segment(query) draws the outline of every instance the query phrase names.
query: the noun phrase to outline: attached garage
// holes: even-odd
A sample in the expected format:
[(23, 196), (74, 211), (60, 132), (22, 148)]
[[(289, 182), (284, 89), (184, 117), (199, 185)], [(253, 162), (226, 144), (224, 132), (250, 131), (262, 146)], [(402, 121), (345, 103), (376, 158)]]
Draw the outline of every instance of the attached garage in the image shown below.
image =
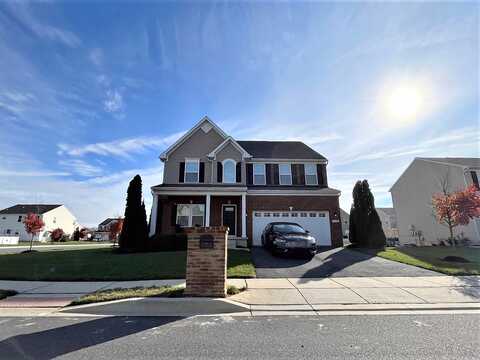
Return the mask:
[(253, 246), (261, 246), (261, 236), (266, 225), (272, 222), (291, 222), (299, 224), (306, 230), (310, 231), (311, 235), (315, 237), (319, 246), (332, 246), (329, 213), (328, 211), (256, 211), (254, 210), (252, 214), (252, 230)]

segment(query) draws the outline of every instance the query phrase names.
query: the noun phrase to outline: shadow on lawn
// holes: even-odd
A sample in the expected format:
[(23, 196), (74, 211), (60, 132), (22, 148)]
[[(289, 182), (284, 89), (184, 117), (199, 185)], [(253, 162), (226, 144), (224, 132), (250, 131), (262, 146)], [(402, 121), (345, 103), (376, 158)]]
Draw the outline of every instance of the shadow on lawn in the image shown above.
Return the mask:
[(152, 318), (140, 317), (107, 317), (83, 322), (28, 334), (23, 334), (10, 337), (0, 342), (0, 353), (2, 359), (50, 359), (82, 349), (100, 344), (170, 323), (183, 319), (179, 317), (156, 317)]

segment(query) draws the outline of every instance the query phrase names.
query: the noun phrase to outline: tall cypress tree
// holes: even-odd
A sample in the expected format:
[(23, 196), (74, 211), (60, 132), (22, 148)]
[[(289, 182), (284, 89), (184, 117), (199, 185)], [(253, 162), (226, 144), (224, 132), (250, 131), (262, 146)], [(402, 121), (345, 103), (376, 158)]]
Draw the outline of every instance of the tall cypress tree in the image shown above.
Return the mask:
[(119, 238), (119, 246), (122, 251), (140, 251), (145, 249), (147, 236), (148, 235), (147, 231), (145, 207), (142, 200), (142, 183), (140, 175), (136, 175), (131, 181), (128, 186), (126, 204), (123, 228)]
[(382, 228), (380, 220), (374, 204), (374, 198), (367, 180), (357, 181), (354, 187), (352, 195), (353, 197), (353, 202), (350, 214), (350, 227), (349, 232), (350, 242), (363, 247), (378, 248), (383, 247), (386, 242), (386, 238)]

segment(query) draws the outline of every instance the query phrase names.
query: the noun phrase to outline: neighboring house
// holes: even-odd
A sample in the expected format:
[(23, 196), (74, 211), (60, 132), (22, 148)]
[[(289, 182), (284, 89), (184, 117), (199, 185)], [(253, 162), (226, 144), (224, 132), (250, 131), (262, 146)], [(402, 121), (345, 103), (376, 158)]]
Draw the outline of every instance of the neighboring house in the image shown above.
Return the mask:
[(340, 214), (342, 230), (342, 234), (344, 238), (348, 238), (349, 230), (349, 213), (342, 209), (340, 209)]
[(60, 227), (67, 235), (71, 235), (75, 229), (79, 226), (76, 219), (72, 213), (63, 205), (58, 204), (54, 205), (42, 204), (18, 204), (0, 211), (0, 235), (18, 235), (20, 241), (31, 241), (31, 236), (25, 230), (23, 221), (28, 213), (38, 214), (45, 224), (44, 228), (39, 234), (34, 237), (34, 241), (50, 241), (50, 231)]
[(298, 222), (316, 237), (320, 245), (331, 246), (342, 246), (339, 201), (340, 191), (327, 187), (327, 159), (303, 143), (295, 141), (237, 141), (225, 133), (206, 116), (159, 157), (164, 162), (163, 183), (152, 188), (153, 201), (149, 235), (175, 233), (180, 227), (197, 226), (214, 226), (223, 225), (229, 227), (229, 246), (261, 246), (261, 232), (268, 223), (276, 221)]
[(395, 209), (393, 208), (376, 208), (378, 214), (381, 221), (382, 227), (384, 231), (385, 235), (387, 239), (393, 239), (398, 238), (398, 232), (396, 216)]
[(107, 218), (102, 222), (98, 225), (97, 229), (94, 233), (93, 238), (93, 240), (98, 241), (109, 241), (110, 239), (110, 226), (117, 222), (118, 218)]
[[(415, 158), (395, 183), (390, 190), (397, 218), (397, 223), (399, 231), (399, 240), (400, 244), (430, 245), (439, 243), (448, 239), (449, 235), (448, 227), (438, 223), (435, 217), (432, 202), (432, 196), (437, 193), (442, 193), (442, 183), (447, 182), (449, 192), (461, 190), (472, 184), (479, 186), (480, 172), (480, 158)], [(475, 219), (466, 226), (459, 226), (454, 229), (456, 235), (467, 239), (473, 244), (480, 244), (480, 219)], [(421, 232), (420, 240), (413, 234), (413, 230)]]

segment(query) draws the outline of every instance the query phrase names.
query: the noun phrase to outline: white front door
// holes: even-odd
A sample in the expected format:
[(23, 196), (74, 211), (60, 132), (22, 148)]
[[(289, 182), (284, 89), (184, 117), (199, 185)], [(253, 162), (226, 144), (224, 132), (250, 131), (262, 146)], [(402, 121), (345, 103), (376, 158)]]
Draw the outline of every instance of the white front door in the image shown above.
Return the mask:
[(264, 229), (270, 222), (290, 222), (299, 224), (313, 236), (316, 237), (317, 245), (322, 246), (331, 246), (331, 238), (329, 214), (329, 211), (253, 211), (252, 216), (253, 221), (252, 226), (253, 229), (252, 234), (252, 242), (254, 246), (261, 246), (261, 236)]

